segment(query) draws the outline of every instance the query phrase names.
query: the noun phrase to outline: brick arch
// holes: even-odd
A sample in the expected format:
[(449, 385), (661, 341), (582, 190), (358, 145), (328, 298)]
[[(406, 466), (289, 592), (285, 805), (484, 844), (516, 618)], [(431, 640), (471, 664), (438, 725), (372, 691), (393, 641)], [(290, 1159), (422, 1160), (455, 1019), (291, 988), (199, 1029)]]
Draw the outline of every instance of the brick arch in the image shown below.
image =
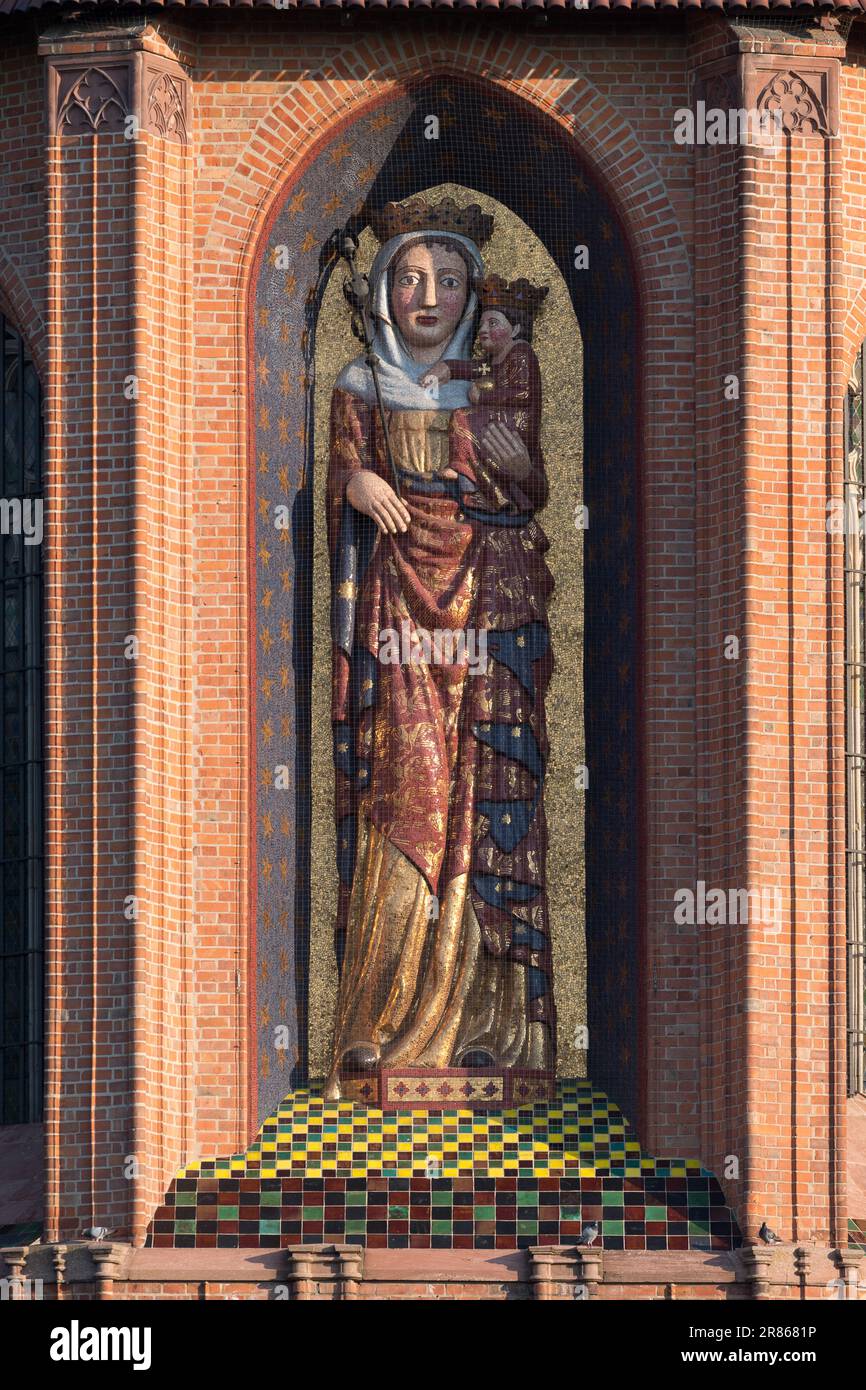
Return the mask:
[[(514, 63), (515, 41), (491, 31), (479, 44), (465, 45), (453, 37), (418, 34), (410, 54), (385, 55), (370, 42), (362, 42), (351, 65), (340, 57), (308, 76), (307, 83), (317, 85), (315, 108), (306, 92), (290, 91), (257, 126), (215, 210), (205, 240), (203, 264), (224, 283), (233, 281), (242, 313), (258, 238), (274, 201), (313, 158), (369, 106), (383, 102), (417, 78), (443, 74), (491, 81), (528, 103), (574, 137), (578, 151), (605, 190), (623, 222), (635, 257), (648, 329), (675, 287), (691, 282), (691, 269), (682, 231), (662, 179), (625, 117), (576, 67), (557, 61), (540, 48), (522, 52), (518, 66)], [(358, 77), (365, 70), (381, 74), (374, 93)]]
[[(554, 64), (548, 55), (533, 49), (512, 66), (513, 48), (507, 40), (492, 33), (470, 53), (458, 41), (419, 36), (411, 58), (389, 55), (364, 42), (354, 54), (350, 66), (341, 60), (310, 74), (306, 84), (295, 86), (256, 127), (224, 188), (206, 231), (199, 263), (203, 268), (196, 293), (201, 323), (233, 304), (231, 319), (215, 317), (205, 331), (222, 339), (232, 364), (219, 392), (222, 403), (230, 395), (236, 465), (244, 475), (248, 459), (247, 332), (250, 288), (262, 235), (294, 182), (366, 111), (399, 95), (420, 79), (447, 74), (463, 80), (486, 80), (526, 105), (527, 114), (549, 119), (574, 139), (575, 157), (604, 192), (625, 233), (640, 301), (640, 357), (643, 365), (640, 416), (642, 470), (648, 473), (666, 468), (668, 450), (662, 422), (679, 390), (671, 372), (669, 333), (675, 332), (675, 311), (692, 282), (686, 243), (662, 178), (619, 110), (574, 68)], [(246, 566), (247, 499), (243, 482), (236, 494), (238, 561)], [(241, 952), (255, 933), (247, 902), (239, 895), (235, 942)], [(237, 639), (239, 688), (249, 690), (252, 655), (245, 639)], [(642, 533), (651, 537), (656, 496), (651, 488), (644, 493)], [(650, 668), (663, 660), (663, 654), (650, 642), (644, 652), (644, 683), (650, 683)], [(247, 769), (256, 761), (247, 720), (239, 751)], [(664, 753), (648, 751), (644, 787), (664, 761)], [(249, 1032), (239, 1038), (242, 1075), (255, 1045)], [(665, 564), (653, 542), (645, 558), (655, 570)], [(377, 70), (383, 77), (373, 88), (361, 85), (365, 70)], [(248, 1091), (243, 1106), (252, 1123), (254, 1098)], [(652, 1041), (642, 1027), (647, 1046), (644, 1067), (652, 1051)], [(202, 382), (202, 399), (212, 397), (213, 388)], [(644, 709), (645, 724), (653, 723), (653, 711)], [(247, 993), (247, 1013), (255, 996)], [(644, 863), (653, 852), (647, 842)]]
[(34, 303), (32, 296), (15, 263), (5, 250), (0, 246), (0, 309), (20, 334), (24, 341), (36, 367), (37, 373), (44, 387), (47, 367), (44, 323)]
[[(299, 161), (289, 177), (279, 182), (278, 197), (269, 197), (263, 204), (264, 216), (256, 227), (256, 235), (252, 251), (255, 270), (249, 278), (249, 293), (242, 294), (242, 321), (250, 323), (250, 341), (249, 345), (250, 361), (252, 361), (253, 343), (257, 354), (261, 353), (260, 360), (267, 362), (267, 354), (271, 351), (270, 336), (274, 330), (268, 318), (269, 309), (261, 319), (254, 307), (253, 287), (259, 284), (261, 255), (270, 238), (278, 242), (291, 242), (297, 226), (295, 219), (303, 220), (304, 197), (309, 196), (309, 178), (316, 182), (316, 170), (323, 165), (329, 165), (329, 152), (343, 140), (343, 131), (353, 127), (356, 121), (366, 124), (375, 113), (375, 109), (388, 101), (394, 86), (389, 86), (385, 93), (367, 100), (362, 106), (353, 108), (348, 117), (343, 117), (334, 131), (329, 132), (328, 140), (318, 140), (306, 157)], [(559, 156), (549, 156), (563, 162), (556, 166), (560, 177), (566, 179), (562, 190), (569, 188), (569, 171), (584, 172), (585, 181), (581, 186), (581, 208), (584, 207), (584, 197), (588, 205), (595, 201), (595, 206), (602, 210), (588, 215), (605, 219), (595, 224), (595, 234), (587, 239), (596, 246), (596, 235), (600, 241), (602, 226), (607, 228), (606, 235), (611, 233), (610, 222), (616, 221), (619, 226), (614, 233), (619, 251), (620, 278), (623, 270), (623, 260), (631, 260), (631, 273), (626, 276), (632, 287), (630, 292), (632, 305), (637, 303), (637, 290), (639, 273), (635, 264), (634, 244), (627, 238), (623, 215), (610, 196), (604, 180), (594, 177), (595, 171), (587, 168), (587, 164), (574, 142), (566, 142), (557, 132), (556, 145), (559, 149)], [(250, 428), (249, 459), (255, 460), (260, 453), (266, 457), (270, 446), (267, 441), (267, 432), (274, 428), (274, 422), (277, 418), (280, 407), (275, 408), (274, 402), (267, 401), (267, 409), (260, 409), (260, 403), (267, 395), (267, 386), (268, 376), (265, 370), (264, 385), (261, 391), (261, 399), (259, 393), (247, 402), (246, 407), (240, 406), (240, 410), (246, 409), (249, 414)], [(620, 1046), (626, 1061), (621, 1062), (621, 1069), (627, 1069), (631, 1079), (629, 1085), (639, 1091), (642, 1087), (641, 1064), (641, 1048), (635, 1049), (634, 1045), (627, 1044), (628, 1038), (614, 1038), (612, 1025), (605, 1035), (605, 1048), (596, 1049), (596, 1062), (594, 1062), (594, 1077), (603, 1068), (598, 1060), (600, 1055), (610, 1073), (610, 1059), (613, 1055), (614, 1043), (619, 1053)], [(251, 467), (250, 471), (249, 516), (251, 521), (249, 553), (251, 558), (262, 548), (267, 552), (267, 533), (264, 529), (267, 524), (267, 497), (264, 492), (259, 495), (254, 488), (254, 477), (257, 468)], [(639, 463), (641, 456), (642, 431), (639, 422), (639, 405), (637, 410), (626, 412), (626, 417), (630, 422), (631, 438), (625, 453), (617, 453), (617, 458), (629, 460), (625, 467), (633, 469), (628, 475), (635, 484), (633, 494), (639, 492), (639, 478), (641, 474)], [(257, 860), (250, 856), (250, 865), (253, 871), (250, 880), (253, 889), (252, 896), (252, 903), (259, 902), (260, 913), (259, 920), (266, 920), (269, 924), (274, 918), (274, 913), (278, 906), (274, 898), (274, 886), (271, 882), (272, 865), (265, 863), (267, 871), (264, 875), (263, 892), (257, 891), (256, 884), (256, 870), (254, 870)], [(316, 292), (310, 291), (306, 298), (307, 312), (305, 318), (302, 309), (291, 310), (294, 316), (283, 343), (292, 344), (291, 352), (295, 353), (299, 352), (299, 344), (309, 332), (313, 332), (313, 318), (314, 308), (309, 305), (316, 303)], [(617, 931), (622, 926), (625, 931), (628, 922), (639, 922), (642, 916), (642, 895), (641, 888), (642, 882), (641, 869), (636, 865), (633, 873), (630, 868), (627, 873), (619, 874), (625, 884), (627, 880), (636, 903), (634, 910), (624, 902), (620, 909), (621, 922), (617, 918)], [(314, 269), (309, 263), (309, 257), (320, 255), (315, 244), (316, 238), (304, 239), (304, 245), (300, 247), (300, 240), (296, 243), (299, 254), (299, 265), (292, 264), (292, 270), (298, 273), (292, 275), (292, 284), (311, 284), (310, 275), (315, 279)], [(630, 998), (635, 1003), (630, 1016), (635, 1020), (635, 1030), (642, 1026), (638, 1021), (641, 1010), (639, 1003), (646, 989), (640, 978), (642, 960), (646, 959), (639, 937), (634, 942), (635, 950), (632, 954), (638, 976), (638, 981), (630, 981)], [(517, 93), (511, 88), (504, 88), (509, 96), (512, 109), (512, 120), (520, 120), (524, 112), (528, 124), (534, 125), (536, 133), (544, 133), (546, 127), (538, 117), (538, 106), (523, 106)], [(261, 1105), (260, 1118), (267, 1109), (278, 1103), (277, 1091), (270, 1095), (272, 1088), (278, 1088), (281, 1081), (278, 1076), (268, 1076), (268, 1069), (264, 1068), (265, 1085), (260, 1091)], [(637, 371), (639, 342), (639, 323), (632, 317), (631, 326), (628, 330), (627, 343), (635, 343), (631, 355), (632, 367), (624, 368), (624, 375), (628, 376), (633, 371)], [(262, 744), (256, 745), (257, 729), (254, 719), (250, 723), (250, 747), (249, 756), (250, 764), (258, 768), (267, 751)], [(448, 70), (448, 76), (455, 76), (461, 80), (466, 88), (474, 88), (475, 95), (474, 99), (482, 107), (489, 100), (489, 96), (480, 95), (480, 83), (473, 81), (465, 74), (453, 74), (452, 70)], [(299, 425), (299, 438), (303, 438), (301, 432), (306, 426), (302, 417), (297, 421), (290, 411), (296, 407), (286, 407), (285, 412), (287, 417), (282, 423), (289, 438), (293, 438), (293, 425)], [(627, 838), (629, 850), (622, 853), (630, 852), (632, 847), (637, 847), (645, 839), (640, 825), (629, 826)], [(601, 389), (591, 394), (595, 403), (593, 408), (598, 415), (599, 402), (603, 404), (612, 390), (605, 380), (599, 383)], [(303, 924), (306, 919), (303, 912), (299, 912), (300, 936), (296, 941), (296, 959), (306, 959), (303, 936), (305, 930)], [(274, 939), (265, 932), (260, 942), (262, 954), (260, 963), (267, 965), (267, 949), (275, 949)], [(594, 456), (601, 462), (601, 454), (605, 448), (600, 441), (610, 436), (599, 434), (597, 419), (594, 435), (588, 434), (594, 443), (594, 448), (599, 451)], [(667, 300), (671, 297), (670, 282), (662, 277), (657, 277), (657, 294), (661, 303), (663, 293)], [(631, 728), (642, 728), (642, 714), (638, 707), (639, 696), (629, 696), (636, 701), (630, 708), (634, 710), (634, 718), (631, 722)], [(300, 361), (290, 360), (287, 374), (293, 379), (298, 375), (303, 375), (303, 365)], [(235, 283), (242, 292), (245, 287), (245, 268), (239, 263), (236, 267), (236, 276)], [(638, 796), (638, 785), (634, 786), (634, 795), (628, 796), (627, 804), (634, 808), (639, 808), (644, 800), (644, 796)], [(641, 1098), (630, 1091), (631, 1102), (628, 1106), (628, 1113), (636, 1118)], [(590, 289), (588, 283), (572, 291), (582, 298), (602, 292), (594, 288)], [(639, 565), (639, 552), (641, 552), (641, 541), (631, 551), (632, 574)], [(311, 206), (320, 196), (323, 200), (328, 192), (328, 184), (319, 183), (318, 192), (311, 196)], [(634, 652), (635, 660), (631, 664), (631, 669), (636, 672), (642, 669), (639, 650)], [(635, 630), (635, 626), (639, 626), (639, 614), (634, 612), (631, 627), (621, 628), (623, 632)], [(640, 402), (642, 393), (636, 380), (635, 387), (631, 394), (631, 399)], [(254, 560), (250, 558), (250, 592), (254, 592)], [(250, 654), (257, 650), (253, 626), (249, 644)], [(261, 167), (261, 151), (252, 164), (261, 175), (264, 171)], [(601, 468), (595, 471), (594, 488), (601, 486)], [(435, 81), (436, 76), (442, 76), (442, 69), (425, 74), (430, 81)], [(636, 755), (631, 757), (631, 767), (639, 767), (639, 747)], [(584, 183), (593, 182), (598, 192), (589, 193)], [(606, 702), (602, 707), (597, 695), (594, 702), (594, 709), (609, 708)], [(591, 496), (588, 491), (585, 495), (592, 508), (595, 504), (595, 493)], [(303, 1036), (304, 1026), (303, 1016), (299, 1016), (299, 1036)], [(270, 966), (264, 970), (263, 979), (268, 980), (268, 969), (273, 977), (272, 961)], [(594, 765), (597, 767), (605, 765), (605, 752)], [(600, 740), (596, 727), (594, 748), (597, 753)], [(256, 788), (250, 783), (250, 803), (256, 795)], [(305, 774), (301, 771), (297, 785), (303, 788)], [(298, 871), (296, 883), (302, 883), (303, 892), (303, 870)], [(250, 377), (250, 389), (257, 392), (257, 373), (255, 383)], [(293, 585), (292, 592), (294, 600), (300, 594), (297, 585)], [(264, 1036), (259, 1039), (263, 1055), (267, 1041)], [(299, 712), (300, 727), (304, 727), (306, 716)], [(249, 939), (252, 945), (258, 934), (250, 930)], [(561, 247), (556, 253), (569, 259), (569, 252), (564, 252)], [(634, 586), (634, 592), (642, 592), (642, 585), (639, 581)], [(615, 292), (606, 302), (616, 304), (617, 297)], [(388, 192), (388, 196), (406, 196), (403, 192)], [(264, 513), (260, 513), (257, 503), (265, 502)], [(624, 737), (621, 752), (628, 758)], [(249, 969), (250, 981), (257, 974), (256, 970)], [(254, 831), (250, 829), (250, 844), (254, 844)], [(597, 615), (602, 612), (602, 606), (600, 602), (595, 611)], [(470, 185), (483, 189), (486, 185), (475, 185), (469, 178)], [(254, 1083), (250, 1087), (250, 1095), (258, 1084), (252, 1079)], [(267, 678), (271, 685), (274, 673), (270, 672)], [(598, 829), (594, 836), (594, 844), (599, 841)], [(252, 929), (253, 913), (250, 909), (250, 929)], [(598, 353), (589, 360), (598, 360), (602, 353)], [(581, 321), (581, 315), (575, 303), (575, 310), (578, 314), (578, 321)], [(442, 178), (432, 178), (431, 182), (441, 182)], [(265, 656), (270, 650), (270, 641), (265, 649)], [(639, 680), (635, 675), (635, 683), (639, 692)], [(265, 432), (257, 439), (256, 430)], [(292, 289), (291, 296), (297, 296), (297, 289)], [(495, 158), (502, 158), (502, 152), (497, 152)], [(596, 310), (592, 306), (588, 314), (594, 314)], [(400, 90), (400, 96), (406, 96), (405, 90)], [(594, 563), (594, 574), (598, 565), (597, 559)], [(592, 231), (588, 224), (583, 231)], [(612, 969), (606, 972), (613, 979)], [(274, 613), (274, 609), (268, 609), (268, 615)], [(250, 1022), (253, 1022), (253, 1013), (250, 1011)], [(530, 122), (530, 117), (537, 117), (534, 121)], [(296, 300), (296, 304), (302, 304), (302, 300)], [(257, 747), (257, 756), (252, 754)], [(659, 453), (663, 443), (659, 442)], [(617, 570), (617, 581), (621, 572)], [(630, 663), (626, 662), (626, 669), (630, 667)], [(638, 784), (641, 779), (636, 773)], [(537, 235), (542, 235), (536, 227)], [(264, 303), (272, 303), (268, 298)], [(302, 763), (305, 755), (302, 750)], [(338, 152), (338, 158), (344, 157)], [(267, 484), (263, 484), (263, 488), (267, 489)], [(598, 727), (598, 718), (594, 722)], [(265, 819), (271, 819), (269, 813)], [(309, 902), (305, 907), (309, 911)], [(305, 484), (298, 484), (300, 489)], [(609, 959), (605, 965), (610, 966)], [(612, 264), (616, 264), (615, 256)], [(605, 274), (613, 274), (612, 270)], [(310, 505), (304, 501), (304, 506)], [(270, 693), (265, 698), (270, 699)], [(595, 1022), (590, 1025), (595, 1028)], [(424, 110), (424, 106), (417, 109)], [(594, 858), (598, 859), (598, 852)], [(571, 197), (576, 196), (571, 192)], [(655, 378), (660, 382), (660, 377)], [(261, 908), (263, 901), (265, 906)], [(311, 468), (311, 458), (309, 462)]]

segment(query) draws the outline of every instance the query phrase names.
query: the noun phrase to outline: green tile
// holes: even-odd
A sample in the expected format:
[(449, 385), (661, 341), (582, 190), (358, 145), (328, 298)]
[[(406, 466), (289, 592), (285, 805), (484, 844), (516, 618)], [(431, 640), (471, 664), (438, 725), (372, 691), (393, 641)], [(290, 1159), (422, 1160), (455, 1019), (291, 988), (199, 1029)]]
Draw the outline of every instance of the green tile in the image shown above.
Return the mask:
[(624, 1235), (624, 1221), (604, 1220), (602, 1223), (602, 1231), (603, 1235), (620, 1236)]
[(453, 1228), (452, 1220), (433, 1219), (431, 1223), (431, 1233), (441, 1235), (451, 1235)]
[(560, 1219), (563, 1221), (581, 1221), (581, 1207), (568, 1207), (562, 1206), (560, 1212)]
[(624, 1193), (613, 1191), (603, 1191), (602, 1196), (602, 1206), (624, 1206)]
[(408, 1206), (395, 1205), (388, 1208), (388, 1214), (389, 1218), (403, 1220), (409, 1218), (409, 1210)]
[(345, 1223), (345, 1228), (346, 1234), (355, 1234), (366, 1235), (366, 1220), (347, 1219)]
[(270, 1219), (259, 1221), (259, 1235), (280, 1235), (280, 1219), (275, 1220)]
[(538, 1234), (538, 1221), (526, 1220), (517, 1220), (517, 1235), (534, 1236)]
[(238, 1206), (220, 1205), (217, 1209), (217, 1219), (230, 1221), (238, 1219)]
[(282, 1193), (279, 1191), (262, 1191), (260, 1195), (260, 1206), (280, 1206), (282, 1203)]
[(367, 1193), (352, 1191), (345, 1194), (345, 1198), (346, 1206), (366, 1206), (367, 1200)]
[(536, 1192), (527, 1191), (517, 1193), (517, 1205), (521, 1207), (537, 1207), (539, 1202), (539, 1194)]
[(190, 1192), (184, 1191), (175, 1193), (175, 1207), (186, 1206), (195, 1206), (197, 1202), (197, 1194), (194, 1190)]
[(314, 1221), (323, 1219), (323, 1206), (304, 1206), (302, 1209), (302, 1221)]
[(667, 1206), (648, 1206), (645, 1210), (646, 1221), (667, 1221)]
[(184, 1219), (180, 1220), (176, 1220), (174, 1224), (174, 1231), (176, 1235), (196, 1235), (196, 1221), (193, 1219)]
[(442, 1207), (446, 1206), (451, 1208), (453, 1194), (449, 1191), (434, 1191), (432, 1194), (432, 1205)]
[(476, 1205), (474, 1209), (475, 1220), (482, 1221), (495, 1220), (495, 1214), (496, 1210), (495, 1206), (490, 1206), (486, 1205), (482, 1206)]

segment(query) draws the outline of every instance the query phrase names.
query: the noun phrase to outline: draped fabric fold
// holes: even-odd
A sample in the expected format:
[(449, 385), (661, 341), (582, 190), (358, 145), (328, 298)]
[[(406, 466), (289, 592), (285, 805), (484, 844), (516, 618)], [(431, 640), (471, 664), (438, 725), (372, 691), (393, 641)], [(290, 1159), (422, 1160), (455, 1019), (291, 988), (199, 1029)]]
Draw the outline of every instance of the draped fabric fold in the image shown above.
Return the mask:
[[(391, 477), (381, 419), (374, 404), (352, 389), (352, 373), (333, 392), (327, 505), (332, 582), (334, 745), (339, 886), (336, 944), (341, 973), (328, 1095), (340, 1095), (340, 1060), (355, 1047), (371, 1048), (383, 1066), (454, 1067), (479, 1047), (503, 1066), (552, 1068), (555, 1040), (545, 868), (544, 773), (548, 750), (543, 700), (552, 665), (546, 612), (552, 581), (544, 558), (548, 543), (531, 510), (531, 497), (546, 495), (540, 453), (532, 456), (533, 476), (514, 487), (480, 465), (483, 412), (477, 409), (387, 409), (384, 415), (411, 525), (401, 535), (381, 535), (346, 502), (346, 486), (360, 467)], [(399, 647), (400, 659), (385, 660), (384, 633)], [(439, 632), (451, 641), (425, 648), (424, 635)], [(453, 463), (456, 479), (440, 476)]]

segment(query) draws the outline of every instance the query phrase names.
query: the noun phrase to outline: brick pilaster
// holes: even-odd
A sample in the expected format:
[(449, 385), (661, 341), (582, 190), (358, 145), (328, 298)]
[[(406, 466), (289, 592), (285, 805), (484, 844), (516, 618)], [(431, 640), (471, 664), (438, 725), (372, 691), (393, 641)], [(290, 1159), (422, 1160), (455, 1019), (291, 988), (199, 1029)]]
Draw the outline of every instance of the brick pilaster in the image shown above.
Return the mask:
[(84, 1226), (103, 1225), (140, 1240), (153, 1207), (192, 1143), (191, 1056), (193, 999), (191, 942), (189, 582), (189, 420), (190, 166), (188, 81), (183, 66), (148, 25), (139, 21), (47, 31), (40, 45), (46, 61), (49, 135), (48, 458), (47, 650), (47, 810), (49, 975), (47, 1007), (47, 1225), (50, 1235), (76, 1235)]
[[(826, 502), (840, 490), (841, 415), (834, 385), (841, 323), (837, 82), (842, 46), (774, 33), (762, 38), (751, 31), (700, 57), (695, 92), (711, 106), (777, 113), (781, 129), (776, 144), (762, 148), (756, 141), (708, 148), (696, 154), (697, 411), (699, 656), (699, 876), (710, 886), (777, 892), (780, 918), (704, 927), (701, 946), (703, 985), (702, 1158), (721, 1178), (746, 1234), (754, 1237), (764, 1219), (786, 1239), (841, 1239), (840, 1155), (844, 1134), (844, 855), (842, 550), (826, 532)], [(725, 656), (729, 637), (739, 641), (739, 655)], [(733, 376), (738, 394), (725, 394)]]

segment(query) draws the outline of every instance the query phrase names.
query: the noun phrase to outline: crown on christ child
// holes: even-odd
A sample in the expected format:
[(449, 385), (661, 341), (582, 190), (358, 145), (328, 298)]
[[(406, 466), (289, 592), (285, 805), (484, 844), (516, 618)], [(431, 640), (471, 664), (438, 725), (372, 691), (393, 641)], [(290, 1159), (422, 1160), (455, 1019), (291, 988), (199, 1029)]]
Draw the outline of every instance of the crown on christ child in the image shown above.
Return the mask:
[(486, 277), (479, 285), (477, 291), (482, 311), (499, 310), (511, 321), (517, 321), (530, 328), (536, 316), (541, 310), (549, 291), (549, 286), (535, 286), (523, 278), (510, 282), (498, 275), (493, 274)]

